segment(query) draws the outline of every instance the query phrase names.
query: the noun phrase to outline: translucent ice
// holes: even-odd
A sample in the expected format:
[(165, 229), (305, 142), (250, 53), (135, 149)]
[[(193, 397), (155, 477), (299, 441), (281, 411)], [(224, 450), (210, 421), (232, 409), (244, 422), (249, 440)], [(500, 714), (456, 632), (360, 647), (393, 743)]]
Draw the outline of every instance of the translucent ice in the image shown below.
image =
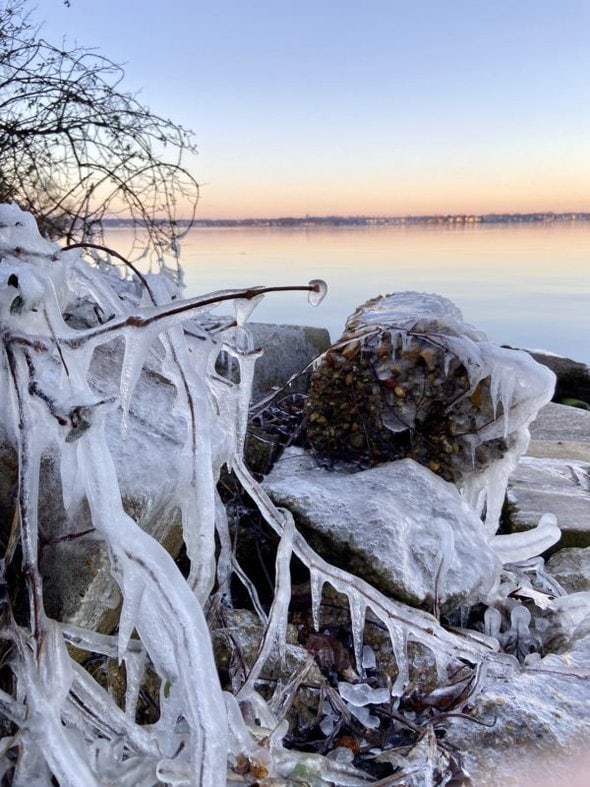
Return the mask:
[(338, 689), (341, 696), (352, 705), (359, 707), (371, 704), (380, 704), (388, 702), (391, 696), (387, 688), (373, 688), (368, 684), (364, 683), (358, 684), (354, 684), (343, 682), (339, 682)]
[(531, 530), (514, 533), (493, 536), (490, 541), (490, 545), (504, 564), (523, 561), (541, 554), (555, 544), (561, 537), (561, 531), (558, 527), (556, 517), (552, 514), (546, 513), (541, 517), (537, 526)]
[(326, 296), (328, 289), (326, 282), (320, 279), (314, 279), (309, 281), (309, 287), (311, 288), (308, 294), (308, 302), (313, 306), (319, 305)]

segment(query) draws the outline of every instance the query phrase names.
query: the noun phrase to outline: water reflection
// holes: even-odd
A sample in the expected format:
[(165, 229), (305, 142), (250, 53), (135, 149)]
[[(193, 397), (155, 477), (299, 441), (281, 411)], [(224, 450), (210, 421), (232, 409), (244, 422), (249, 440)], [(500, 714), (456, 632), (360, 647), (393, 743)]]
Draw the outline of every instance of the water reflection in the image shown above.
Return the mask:
[[(590, 267), (590, 224), (557, 224), (549, 225), (507, 225), (448, 227), (441, 226), (304, 228), (210, 228), (193, 230), (182, 243), (182, 257), (188, 294), (194, 295), (222, 288), (264, 284), (300, 284), (317, 277), (327, 280), (330, 292), (318, 309), (310, 308), (304, 297), (285, 293), (266, 298), (253, 317), (258, 320), (328, 326), (333, 339), (339, 335), (346, 317), (363, 301), (378, 294), (407, 289), (436, 292), (450, 298), (461, 308), (467, 321), (484, 330), (493, 341), (531, 348), (542, 348), (590, 362)], [(125, 241), (123, 230), (112, 234), (112, 242)]]

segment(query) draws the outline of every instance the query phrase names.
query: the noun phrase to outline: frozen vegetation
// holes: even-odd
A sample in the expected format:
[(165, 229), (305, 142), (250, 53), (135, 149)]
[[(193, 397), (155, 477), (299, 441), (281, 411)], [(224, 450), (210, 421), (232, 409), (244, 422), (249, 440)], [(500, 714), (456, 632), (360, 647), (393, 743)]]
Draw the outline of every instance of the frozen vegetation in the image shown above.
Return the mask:
[[(557, 595), (573, 629), (589, 612), (586, 595), (571, 602), (560, 589), (543, 582), (542, 561), (530, 561), (560, 535), (550, 516), (533, 532), (512, 537), (496, 535), (499, 502), (504, 493), (507, 469), (527, 441), (526, 425), (550, 395), (551, 383), (530, 394), (526, 367), (488, 345), (479, 347), (480, 366), (469, 368), (470, 379), (491, 377), (495, 405), (502, 411), (500, 434), (518, 433), (508, 458), (484, 477), (470, 479), (463, 491), (471, 505), (470, 524), (487, 509), (487, 542), (499, 557), (497, 577), (481, 602), (486, 608), (481, 631), (444, 627), (435, 616), (384, 595), (361, 578), (320, 558), (298, 531), (289, 512), (276, 506), (246, 467), (243, 457), (254, 367), (261, 350), (253, 348), (246, 321), (267, 290), (221, 291), (183, 301), (178, 277), (165, 266), (140, 278), (101, 259), (89, 265), (78, 250), (63, 250), (39, 237), (33, 218), (12, 205), (0, 207), (0, 267), (2, 440), (17, 452), (18, 478), (11, 519), (2, 522), (2, 682), (0, 712), (6, 719), (0, 749), (0, 773), (15, 785), (80, 785), (194, 785), (247, 784), (361, 785), (375, 780), (347, 751), (326, 745), (322, 754), (287, 747), (288, 711), (304, 678), (301, 665), (276, 683), (273, 694), (261, 692), (267, 661), (287, 659), (292, 559), (295, 555), (308, 572), (313, 620), (318, 629), (322, 596), (328, 589), (348, 599), (354, 659), (348, 679), (340, 679), (318, 706), (318, 727), (329, 740), (342, 715), (354, 718), (368, 736), (381, 724), (385, 707), (394, 719), (410, 682), (412, 647), (427, 653), (436, 681), (429, 702), (449, 696), (450, 673), (460, 664), (469, 696), (479, 693), (490, 678), (521, 673), (543, 632), (526, 608), (507, 596), (517, 590), (542, 604)], [(183, 574), (163, 546), (141, 528), (124, 509), (120, 483), (104, 424), (116, 417), (123, 437), (140, 372), (147, 362), (176, 387), (175, 415), (184, 420), (183, 473), (175, 489), (190, 569)], [(74, 534), (81, 504), (89, 511), (95, 539), (104, 542), (122, 601), (116, 633), (101, 633), (48, 617), (39, 565), (39, 502), (47, 492), (39, 484), (41, 463), (49, 455), (59, 466), (64, 507)], [(217, 489), (221, 472), (230, 471), (257, 511), (277, 536), (273, 599), (265, 607), (233, 551), (227, 513)], [(232, 608), (232, 574), (247, 588), (263, 634), (256, 658), (243, 677), (234, 675), (230, 690), (220, 682), (207, 618), (218, 608)], [(426, 726), (408, 758), (390, 762), (399, 772), (431, 774), (423, 784), (447, 783), (452, 773), (449, 752), (438, 746), (433, 726)], [(125, 346), (117, 396), (104, 398), (91, 385), (88, 372), (94, 352), (118, 338)], [(387, 638), (395, 667), (394, 679), (369, 682), (366, 675), (375, 669), (375, 651), (364, 642), (366, 619), (376, 622)], [(82, 663), (80, 653), (117, 660), (124, 666), (124, 692), (118, 699)], [(157, 684), (158, 719), (145, 723), (138, 712), (140, 693), (148, 678)], [(74, 304), (86, 304), (95, 322), (75, 329), (64, 318)], [(233, 357), (240, 370), (235, 383), (215, 370), (221, 352)], [(302, 288), (316, 305), (326, 290), (319, 279)], [(141, 479), (149, 493), (157, 495), (160, 474)], [(448, 351), (465, 358), (465, 346), (448, 338)], [(235, 316), (225, 320), (212, 312), (232, 305)], [(499, 564), (520, 563), (506, 570)]]

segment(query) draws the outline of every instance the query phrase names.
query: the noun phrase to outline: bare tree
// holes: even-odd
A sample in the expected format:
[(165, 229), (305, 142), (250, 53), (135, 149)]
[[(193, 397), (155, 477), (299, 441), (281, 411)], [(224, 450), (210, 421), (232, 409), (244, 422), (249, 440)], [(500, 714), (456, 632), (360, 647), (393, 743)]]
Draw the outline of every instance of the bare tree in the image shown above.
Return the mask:
[(119, 216), (132, 217), (135, 228), (147, 230), (147, 245), (161, 253), (174, 247), (179, 233), (177, 218), (181, 213), (192, 222), (198, 197), (198, 184), (184, 162), (197, 152), (192, 133), (170, 120), (154, 114), (132, 94), (120, 88), (125, 74), (120, 66), (90, 49), (57, 47), (43, 39), (28, 10), (28, 0), (3, 0), (0, 7), (0, 201), (12, 200), (34, 214), (45, 235), (66, 238), (68, 243), (103, 242), (104, 219)]

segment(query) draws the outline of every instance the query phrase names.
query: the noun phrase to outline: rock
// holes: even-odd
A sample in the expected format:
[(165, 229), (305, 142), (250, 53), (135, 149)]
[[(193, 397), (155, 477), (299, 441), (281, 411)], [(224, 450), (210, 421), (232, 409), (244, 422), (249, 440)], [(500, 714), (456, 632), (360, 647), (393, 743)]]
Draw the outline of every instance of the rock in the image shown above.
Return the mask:
[(457, 489), (411, 459), (389, 463), (357, 473), (332, 472), (319, 468), (313, 458), (300, 449), (291, 448), (286, 451), (264, 483), (264, 487), (275, 503), (291, 510), (300, 529), (309, 542), (327, 559), (358, 575), (385, 592), (401, 600), (431, 610), (439, 604), (448, 609), (475, 602), (491, 589), (501, 565), (487, 542), (483, 524), (462, 499)]
[(301, 375), (288, 387), (291, 393), (299, 393), (307, 390), (309, 379), (309, 373), (301, 374), (312, 361), (328, 349), (330, 345), (330, 335), (326, 329), (308, 326), (290, 325), (279, 325), (260, 323), (248, 323), (248, 327), (251, 332), (255, 346), (263, 349), (263, 353), (256, 363), (252, 397), (253, 403), (276, 387), (280, 388), (294, 375)]
[(532, 785), (579, 784), (572, 780), (572, 770), (577, 764), (576, 760), (587, 754), (590, 740), (590, 674), (587, 669), (590, 658), (590, 636), (587, 632), (573, 642), (567, 653), (550, 654), (533, 665), (505, 678), (489, 678), (485, 688), (469, 701), (468, 715), (489, 725), (488, 729), (463, 718), (449, 718), (445, 724), (445, 742), (460, 749), (474, 784), (495, 787)]
[[(289, 393), (300, 393), (307, 390), (309, 379), (309, 372), (303, 373), (313, 360), (330, 347), (330, 335), (326, 329), (308, 326), (258, 323), (248, 323), (254, 346), (263, 350), (256, 363), (251, 400), (255, 403), (274, 389), (282, 388), (293, 376), (297, 376), (289, 386)], [(236, 367), (225, 354), (218, 361), (217, 370), (231, 379), (235, 379)]]
[(590, 461), (590, 412), (586, 412), (580, 409), (554, 403), (550, 403), (541, 409), (530, 426), (531, 441), (526, 455), (542, 458), (578, 459), (584, 461)]
[(546, 513), (554, 513), (562, 533), (560, 547), (590, 547), (590, 463), (576, 460), (523, 457), (510, 477), (508, 484), (505, 512), (505, 522), (508, 529), (514, 531), (529, 530), (537, 525), (541, 516)]
[[(265, 629), (257, 615), (248, 610), (223, 607), (218, 612), (215, 621), (211, 621), (211, 630), (216, 662), (219, 669), (232, 675), (239, 673), (241, 683), (245, 680), (258, 655)], [(273, 649), (265, 666), (265, 675), (271, 678), (288, 678), (295, 669), (300, 668), (308, 656), (307, 651), (297, 644), (297, 634), (293, 626), (288, 626), (285, 655), (285, 662), (281, 663), (278, 647)]]
[(584, 548), (565, 548), (551, 556), (547, 562), (546, 569), (560, 584), (568, 593), (572, 593), (584, 591), (590, 591), (590, 547)]
[(561, 402), (567, 399), (578, 400), (590, 408), (590, 369), (587, 365), (568, 358), (539, 352), (531, 351), (531, 355), (535, 360), (551, 369), (555, 374), (557, 379), (554, 397), (554, 402)]
[(306, 412), (308, 440), (318, 455), (333, 459), (342, 459), (365, 466), (409, 456), (448, 480), (459, 483), (505, 456), (520, 439), (511, 440), (552, 396), (554, 377), (545, 367), (535, 363), (527, 353), (499, 348), (487, 341), (484, 336), (465, 323), (459, 310), (447, 299), (434, 295), (406, 292), (373, 299), (362, 306), (348, 319), (343, 337), (325, 354), (312, 377)]

